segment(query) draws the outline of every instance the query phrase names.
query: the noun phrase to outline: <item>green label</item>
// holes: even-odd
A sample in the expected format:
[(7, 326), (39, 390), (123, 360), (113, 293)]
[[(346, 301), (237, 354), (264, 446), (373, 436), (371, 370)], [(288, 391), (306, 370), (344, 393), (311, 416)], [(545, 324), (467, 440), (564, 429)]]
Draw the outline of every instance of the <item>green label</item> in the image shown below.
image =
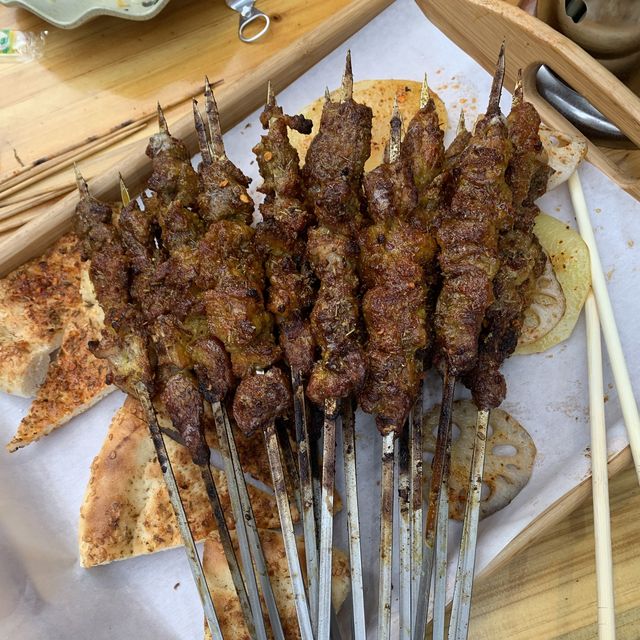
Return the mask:
[(0, 55), (6, 55), (14, 53), (13, 42), (14, 44), (14, 34), (13, 30), (5, 29), (0, 29)]

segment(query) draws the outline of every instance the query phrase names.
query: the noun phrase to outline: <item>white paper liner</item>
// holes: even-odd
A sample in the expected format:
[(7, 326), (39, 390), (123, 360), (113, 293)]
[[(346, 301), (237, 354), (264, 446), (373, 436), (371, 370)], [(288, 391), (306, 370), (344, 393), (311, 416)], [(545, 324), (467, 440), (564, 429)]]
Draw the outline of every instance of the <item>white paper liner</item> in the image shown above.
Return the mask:
[[(88, 570), (79, 568), (77, 544), (78, 515), (92, 460), (101, 447), (111, 417), (124, 400), (118, 391), (49, 437), (14, 454), (0, 452), (0, 637), (18, 640), (85, 638), (104, 640), (140, 638), (193, 640), (202, 636), (202, 612), (183, 551), (179, 549)], [(589, 475), (588, 391), (584, 326), (582, 318), (570, 340), (546, 353), (512, 358), (504, 367), (509, 389), (503, 408), (513, 414), (532, 434), (539, 452), (531, 481), (513, 503), (480, 524), (477, 569), (481, 571), (500, 551), (546, 509)], [(277, 96), (280, 103), (292, 114), (340, 81), (347, 47), (352, 50), (355, 79), (390, 78), (421, 79), (426, 70), (432, 86), (445, 101), (454, 127), (462, 105), (472, 122), (485, 105), (491, 77), (426, 20), (414, 2), (400, 0)], [(634, 329), (640, 314), (640, 246), (640, 205), (592, 166), (584, 165), (581, 174), (630, 371), (635, 391), (640, 387), (640, 363)], [(358, 457), (363, 553), (368, 619), (374, 634), (376, 600), (380, 438), (371, 419), (358, 412)], [(252, 191), (260, 182), (251, 149), (261, 132), (257, 111), (224, 136), (229, 156), (254, 179)], [(605, 353), (606, 414), (610, 455), (618, 452), (628, 444)], [(0, 434), (6, 443), (29, 406), (29, 401), (0, 394)], [(564, 186), (541, 199), (544, 211), (574, 225), (568, 192)], [(346, 522), (343, 513), (336, 517), (335, 543), (346, 550)], [(430, 401), (437, 401), (441, 385), (434, 373), (429, 374)], [(505, 95), (501, 105), (508, 110), (511, 97)], [(452, 541), (450, 579), (455, 560)]]

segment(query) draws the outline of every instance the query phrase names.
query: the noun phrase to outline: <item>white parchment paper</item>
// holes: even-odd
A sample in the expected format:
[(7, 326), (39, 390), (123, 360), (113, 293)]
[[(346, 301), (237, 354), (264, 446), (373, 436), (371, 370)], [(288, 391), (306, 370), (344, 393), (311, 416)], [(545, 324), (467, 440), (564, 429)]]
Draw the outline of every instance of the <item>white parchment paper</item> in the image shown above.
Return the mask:
[[(44, 440), (12, 455), (0, 450), (0, 638), (21, 640), (96, 639), (193, 639), (202, 637), (202, 614), (183, 551), (179, 549), (84, 571), (78, 566), (77, 521), (92, 459), (99, 451), (111, 417), (124, 400), (119, 391)], [(539, 454), (531, 481), (510, 506), (480, 523), (477, 569), (481, 570), (528, 524), (589, 474), (588, 393), (584, 326), (581, 320), (570, 340), (542, 355), (511, 358), (504, 367), (510, 389), (503, 407), (523, 423), (534, 438)], [(462, 105), (472, 118), (484, 107), (490, 84), (489, 75), (426, 20), (413, 1), (399, 0), (278, 96), (287, 111), (293, 114), (325, 90), (339, 85), (347, 46), (352, 50), (355, 78), (406, 78), (420, 80), (426, 70), (432, 86), (448, 104), (450, 122), (455, 123)], [(640, 371), (635, 326), (640, 314), (640, 205), (589, 164), (580, 170), (636, 394), (640, 386)], [(366, 597), (373, 636), (376, 601), (380, 438), (371, 420), (358, 413), (358, 458)], [(257, 111), (225, 136), (229, 156), (259, 184), (251, 147), (257, 142), (260, 131)], [(606, 414), (611, 455), (628, 444), (605, 353)], [(29, 401), (0, 394), (0, 437), (6, 443), (29, 406)], [(568, 191), (564, 186), (542, 198), (543, 210), (574, 224)], [(346, 550), (346, 522), (342, 513), (336, 517), (336, 543)], [(432, 402), (438, 398), (441, 385), (433, 373), (428, 380)], [(504, 95), (503, 107), (508, 110), (510, 96)]]

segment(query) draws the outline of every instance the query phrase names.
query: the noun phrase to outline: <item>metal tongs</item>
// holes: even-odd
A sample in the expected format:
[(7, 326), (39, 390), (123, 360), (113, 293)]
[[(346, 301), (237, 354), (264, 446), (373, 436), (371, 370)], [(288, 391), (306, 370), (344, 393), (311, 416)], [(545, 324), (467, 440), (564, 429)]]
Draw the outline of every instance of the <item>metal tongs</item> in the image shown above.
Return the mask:
[[(255, 0), (226, 0), (227, 6), (240, 14), (238, 33), (239, 39), (246, 43), (254, 42), (260, 38), (268, 31), (270, 24), (270, 20), (269, 16), (265, 14), (255, 7)], [(264, 23), (262, 27), (256, 34), (249, 36), (245, 35), (245, 31), (250, 24), (260, 20)]]

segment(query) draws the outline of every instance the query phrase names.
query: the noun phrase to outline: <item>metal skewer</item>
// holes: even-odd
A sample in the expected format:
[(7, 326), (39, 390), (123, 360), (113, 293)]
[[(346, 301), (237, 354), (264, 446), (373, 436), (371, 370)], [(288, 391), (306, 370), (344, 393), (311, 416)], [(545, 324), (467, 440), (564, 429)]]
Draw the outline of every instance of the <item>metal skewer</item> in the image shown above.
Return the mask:
[(284, 637), (281, 624), (271, 585), (252, 507), (249, 498), (244, 476), (237, 453), (235, 442), (226, 411), (219, 401), (211, 403), (218, 438), (219, 448), (223, 461), (233, 515), (236, 526), (236, 533), (249, 594), (250, 603), (259, 637), (266, 637), (266, 634), (256, 576), (258, 574), (275, 639)]
[[(452, 611), (448, 635), (449, 640), (463, 640), (467, 639), (473, 583), (479, 515), (487, 433), (490, 412), (487, 407), (482, 407), (477, 414), (475, 439), (469, 479), (469, 483), (461, 543), (456, 573)], [(503, 43), (500, 51), (492, 85), (487, 113), (500, 114), (499, 102), (504, 79), (505, 67), (505, 47)], [(515, 89), (515, 95), (522, 91), (520, 77)]]
[(422, 431), (424, 386), (424, 380), (421, 379), (419, 389), (418, 398), (413, 408), (409, 422), (410, 433), (409, 438), (410, 445), (411, 485), (411, 571), (411, 620), (415, 621), (416, 615), (423, 547), (423, 440)]
[(335, 479), (336, 447), (336, 425), (339, 409), (337, 400), (327, 400), (324, 404), (323, 448), (320, 511), (319, 590), (318, 625), (318, 640), (330, 640), (330, 628), (332, 569), (333, 523)]
[[(400, 425), (391, 425), (383, 437), (382, 447), (381, 480), (379, 572), (378, 623), (378, 639), (389, 640), (391, 631), (391, 606), (393, 547), (393, 513), (395, 441)], [(410, 531), (409, 504), (410, 481), (409, 472), (409, 456), (407, 434), (404, 434), (404, 448), (400, 445), (398, 462), (399, 478), (400, 512), (401, 517), (400, 532), (400, 637), (404, 639), (410, 637), (411, 621)], [(402, 131), (402, 123), (396, 99), (391, 120), (389, 145), (385, 153), (385, 162), (394, 162), (399, 160)]]
[(140, 382), (136, 386), (136, 391), (147, 421), (164, 480), (185, 548), (194, 580), (201, 600), (208, 625), (214, 640), (223, 640), (221, 629), (216, 614), (212, 599), (202, 567), (188, 523), (175, 478), (149, 393), (144, 384)]
[(217, 526), (220, 539), (243, 614), (249, 633), (253, 637), (266, 638), (266, 631), (264, 627), (255, 577), (246, 539), (246, 530), (243, 538), (239, 532), (238, 540), (242, 539), (240, 549), (243, 556), (248, 556), (248, 563), (243, 562), (251, 596), (247, 592), (240, 567), (235, 552), (222, 507), (209, 464), (200, 466), (201, 475), (204, 482), (206, 491)]
[(287, 560), (293, 590), (294, 600), (302, 640), (314, 640), (303, 577), (294, 531), (286, 485), (282, 459), (275, 424), (272, 422), (264, 428), (264, 435), (270, 466)]
[(343, 451), (344, 465), (346, 502), (349, 542), (354, 638), (358, 640), (365, 640), (366, 634), (361, 549), (361, 543), (358, 500), (355, 435), (355, 420), (353, 403), (348, 399), (344, 404), (342, 414)]
[[(333, 522), (336, 454), (336, 425), (340, 410), (339, 400), (334, 398), (324, 400), (324, 423), (322, 431), (323, 443), (320, 514), (319, 571), (318, 639), (319, 640), (329, 640), (331, 632), (331, 607)], [(347, 51), (345, 69), (342, 80), (342, 90), (341, 101), (345, 102), (352, 99), (353, 91), (353, 76), (350, 51)], [(327, 88), (325, 92), (325, 100), (330, 101), (330, 95)], [(353, 475), (354, 468), (349, 475)]]
[(439, 506), (441, 498), (443, 476), (447, 465), (446, 461), (451, 433), (451, 418), (456, 377), (449, 375), (448, 368), (444, 371), (443, 391), (435, 453), (432, 465), (432, 474), (426, 522), (425, 526), (423, 554), (413, 640), (425, 640), (429, 600), (434, 559), (434, 553), (436, 534), (436, 521), (439, 514)]
[(411, 557), (412, 551), (411, 536), (412, 532), (411, 509), (411, 484), (412, 486), (409, 439), (409, 421), (407, 421), (398, 439), (398, 454), (397, 458), (398, 476), (399, 518), (399, 589), (400, 621), (399, 636), (401, 640), (411, 640), (412, 616), (411, 612), (412, 566)]
[[(424, 397), (424, 377), (421, 375), (416, 402), (412, 409), (409, 421), (409, 427), (411, 491), (411, 508), (410, 512), (411, 526), (411, 556), (410, 560), (411, 584), (411, 622), (415, 621), (416, 617), (423, 549), (423, 445), (422, 428)], [(429, 102), (430, 94), (426, 72), (421, 87), (419, 107), (423, 109)]]
[(456, 574), (452, 610), (448, 635), (449, 640), (463, 640), (467, 639), (471, 602), (479, 517), (487, 432), (490, 413), (488, 410), (480, 410), (477, 416), (475, 442), (470, 471), (470, 483), (467, 498), (460, 551)]
[(445, 634), (446, 581), (447, 575), (447, 560), (449, 517), (449, 497), (448, 492), (450, 461), (450, 454), (452, 430), (451, 423), (451, 409), (449, 415), (444, 456), (438, 496), (435, 542), (435, 566), (434, 589), (433, 626), (433, 640), (444, 640)]
[[(263, 430), (269, 461), (272, 478), (289, 570), (297, 615), (302, 640), (313, 640), (313, 635), (303, 579), (291, 514), (282, 459), (282, 454), (279, 443), (275, 423), (271, 422)], [(209, 81), (205, 80), (205, 107), (209, 139), (195, 102), (194, 111), (197, 132), (203, 152), (203, 161), (207, 162), (211, 158), (221, 159), (226, 157), (221, 130), (218, 110)]]
[(391, 627), (391, 601), (392, 579), (393, 538), (394, 455), (396, 432), (392, 430), (383, 436), (382, 449), (381, 481), (380, 528), (379, 575), (378, 622), (378, 640), (389, 640)]
[(298, 456), (298, 468), (302, 509), (301, 513), (303, 524), (308, 588), (311, 618), (314, 634), (318, 629), (319, 583), (318, 543), (314, 510), (314, 495), (312, 481), (312, 472), (310, 456), (310, 445), (305, 396), (301, 377), (292, 372), (292, 385), (294, 397), (294, 415)]

